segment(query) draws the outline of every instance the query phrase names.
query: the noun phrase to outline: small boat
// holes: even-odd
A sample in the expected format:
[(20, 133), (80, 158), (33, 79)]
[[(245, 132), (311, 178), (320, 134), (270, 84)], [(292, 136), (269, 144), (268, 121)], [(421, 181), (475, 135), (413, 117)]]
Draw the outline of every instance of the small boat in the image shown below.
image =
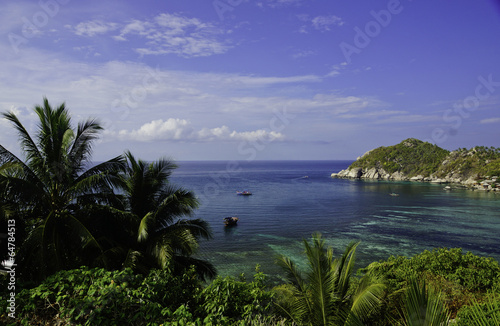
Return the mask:
[(396, 193), (391, 193), (388, 195), (396, 197), (400, 195)]
[(223, 219), (225, 226), (233, 226), (237, 225), (237, 223), (239, 219), (238, 217), (226, 217)]
[(252, 195), (252, 193), (248, 191), (236, 191), (237, 196), (238, 195), (247, 196)]

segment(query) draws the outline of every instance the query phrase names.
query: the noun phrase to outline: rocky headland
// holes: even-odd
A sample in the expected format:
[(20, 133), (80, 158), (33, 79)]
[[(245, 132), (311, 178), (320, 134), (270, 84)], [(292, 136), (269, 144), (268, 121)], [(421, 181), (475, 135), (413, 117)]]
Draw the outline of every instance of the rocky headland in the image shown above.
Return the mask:
[(462, 148), (454, 151), (448, 151), (432, 144), (415, 139), (410, 138), (394, 146), (380, 147), (369, 151), (360, 157), (346, 169), (336, 173), (332, 173), (331, 177), (340, 178), (383, 180), (426, 182), (448, 184), (445, 188), (462, 187), (475, 190), (500, 192), (500, 148), (488, 147), (475, 147), (471, 149)]

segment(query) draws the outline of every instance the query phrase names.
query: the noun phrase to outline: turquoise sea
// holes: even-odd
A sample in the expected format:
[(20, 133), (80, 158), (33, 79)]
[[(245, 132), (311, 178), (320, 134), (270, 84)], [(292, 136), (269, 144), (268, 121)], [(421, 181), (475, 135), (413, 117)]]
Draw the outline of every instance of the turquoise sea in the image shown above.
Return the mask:
[[(252, 275), (257, 263), (266, 274), (279, 275), (281, 270), (275, 265), (275, 258), (281, 254), (289, 256), (305, 266), (302, 239), (309, 239), (314, 232), (321, 232), (327, 242), (339, 255), (350, 241), (362, 241), (357, 251), (358, 266), (363, 267), (375, 260), (386, 259), (391, 255), (404, 255), (409, 256), (438, 247), (461, 247), (466, 251), (500, 260), (500, 194), (463, 190), (444, 191), (444, 186), (425, 183), (332, 179), (330, 175), (347, 167), (352, 161), (262, 161), (244, 162), (206, 161), (180, 162), (171, 178), (171, 182), (195, 192), (202, 203), (195, 216), (210, 222), (214, 239), (201, 242), (199, 256), (212, 262), (221, 276), (245, 274)], [(236, 216), (240, 219), (237, 227), (225, 228), (222, 219), (227, 216)], [(236, 191), (251, 191), (253, 196), (237, 196)], [(398, 193), (397, 198), (389, 193)]]

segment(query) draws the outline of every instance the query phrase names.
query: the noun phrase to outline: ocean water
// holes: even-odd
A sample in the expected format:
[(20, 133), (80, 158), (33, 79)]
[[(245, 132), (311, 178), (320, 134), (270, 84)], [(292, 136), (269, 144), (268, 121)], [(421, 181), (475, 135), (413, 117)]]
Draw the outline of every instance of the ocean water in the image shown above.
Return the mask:
[[(313, 232), (320, 232), (328, 245), (334, 247), (334, 252), (340, 255), (350, 241), (362, 241), (357, 250), (357, 265), (362, 268), (371, 262), (386, 259), (391, 255), (405, 255), (410, 256), (439, 247), (455, 248), (460, 247), (466, 251), (500, 260), (500, 194), (463, 190), (445, 191), (443, 185), (422, 183), (333, 179), (330, 175), (348, 167), (351, 161), (258, 161), (248, 162), (199, 161), (195, 162), (178, 162), (179, 167), (171, 177), (171, 182), (195, 192), (202, 204), (194, 216), (210, 222), (214, 239), (201, 242), (198, 256), (211, 262), (216, 266), (220, 275), (252, 275), (258, 263), (263, 272), (279, 278), (282, 273), (275, 263), (278, 255), (287, 255), (305, 268), (303, 240), (310, 239)], [(223, 220), (227, 216), (236, 216), (240, 219), (237, 226), (229, 228), (224, 227)], [(251, 191), (253, 196), (237, 196), (236, 191)], [(399, 193), (397, 197), (388, 194)]]

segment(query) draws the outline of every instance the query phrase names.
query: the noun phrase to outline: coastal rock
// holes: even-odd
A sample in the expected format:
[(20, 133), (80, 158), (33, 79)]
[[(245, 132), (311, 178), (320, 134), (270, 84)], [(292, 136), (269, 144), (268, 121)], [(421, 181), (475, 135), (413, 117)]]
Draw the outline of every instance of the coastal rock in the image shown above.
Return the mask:
[(441, 178), (438, 178), (431, 180), (431, 183), (436, 183), (440, 184), (444, 183), (448, 183), (449, 182), (445, 179)]
[(406, 181), (408, 178), (401, 172), (399, 171), (397, 171), (390, 175), (390, 179), (397, 181)]
[(377, 168), (372, 168), (370, 169), (364, 173), (362, 175), (363, 178), (372, 179), (379, 179), (380, 177), (380, 173), (379, 173)]
[(362, 168), (354, 168), (350, 170), (347, 176), (347, 177), (352, 178), (359, 178), (363, 175), (363, 171)]
[(472, 177), (470, 177), (466, 180), (461, 182), (463, 184), (467, 186), (471, 186), (477, 183), (476, 179)]

